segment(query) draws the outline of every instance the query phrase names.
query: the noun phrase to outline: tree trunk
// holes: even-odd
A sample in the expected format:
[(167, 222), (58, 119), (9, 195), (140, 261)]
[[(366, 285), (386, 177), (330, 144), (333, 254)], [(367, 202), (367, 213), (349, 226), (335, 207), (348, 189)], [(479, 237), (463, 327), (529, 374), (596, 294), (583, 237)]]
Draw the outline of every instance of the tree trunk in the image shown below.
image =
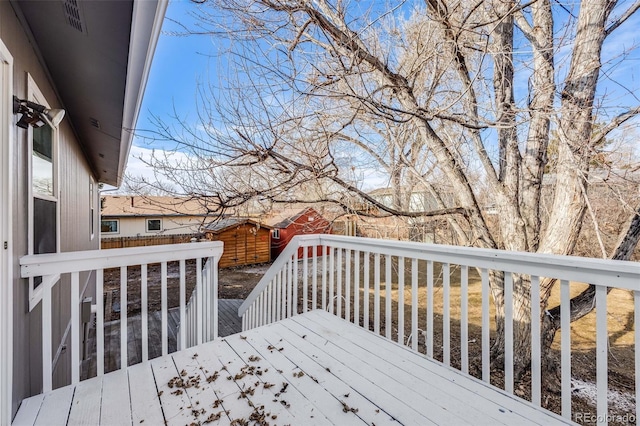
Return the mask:
[[(634, 252), (640, 240), (640, 203), (635, 212), (629, 219), (619, 237), (615, 250), (610, 258), (614, 260), (629, 260)], [(570, 302), (570, 321), (574, 322), (585, 316), (595, 309), (595, 300), (596, 286), (591, 285), (578, 295), (572, 298)], [(560, 305), (549, 310), (547, 314), (543, 314), (541, 329), (543, 354), (547, 354), (555, 337), (556, 332), (560, 329)], [(613, 288), (609, 287), (607, 293)]]
[[(514, 379), (518, 380), (528, 371), (531, 360), (531, 313), (530, 280), (525, 276), (513, 273), (513, 348)], [(504, 368), (506, 343), (505, 335), (505, 306), (504, 293), (500, 287), (503, 287), (504, 279), (504, 273), (495, 273), (490, 276), (490, 280), (494, 282), (492, 286), (492, 294), (496, 308), (496, 337), (492, 345), (491, 354), (492, 366), (499, 368)]]
[[(561, 98), (561, 115), (559, 123), (559, 148), (555, 190), (551, 211), (547, 227), (541, 239), (538, 252), (560, 254), (564, 255), (572, 253), (581, 229), (586, 208), (583, 192), (587, 189), (589, 166), (593, 152), (591, 142), (594, 98), (601, 64), (600, 60), (602, 47), (605, 37), (605, 25), (609, 14), (614, 3), (607, 0), (594, 0), (581, 3), (572, 58), (568, 74)], [(552, 311), (550, 316), (543, 314), (542, 322), (544, 342), (542, 349), (543, 361), (548, 360), (550, 344), (559, 326), (559, 315), (554, 315)], [(541, 312), (546, 311), (552, 288), (555, 284), (555, 280), (544, 280), (541, 284)]]
[(527, 240), (531, 251), (538, 251), (541, 227), (541, 215), (540, 206), (543, 176), (547, 160), (547, 152), (549, 141), (550, 122), (554, 106), (555, 85), (554, 78), (554, 58), (553, 17), (550, 0), (540, 0), (531, 5), (533, 20), (532, 27), (526, 22), (521, 22), (524, 18), (518, 21), (519, 26), (529, 40), (533, 50), (533, 73), (531, 77), (532, 81), (529, 99), (530, 122), (525, 151), (523, 155), (521, 203), (521, 208), (526, 227)]

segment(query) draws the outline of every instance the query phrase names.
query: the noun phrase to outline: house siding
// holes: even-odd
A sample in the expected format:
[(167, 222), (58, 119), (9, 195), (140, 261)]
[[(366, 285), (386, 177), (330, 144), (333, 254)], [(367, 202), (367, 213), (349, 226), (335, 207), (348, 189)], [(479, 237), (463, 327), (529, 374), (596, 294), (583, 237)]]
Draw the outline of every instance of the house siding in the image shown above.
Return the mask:
[[(102, 234), (101, 238), (128, 237), (165, 235), (196, 234), (204, 222), (205, 216), (138, 216), (136, 217), (103, 215), (101, 220), (119, 220), (119, 233), (114, 233)], [(146, 232), (146, 219), (162, 219), (162, 227), (161, 231)]]
[[(29, 313), (28, 298), (28, 281), (20, 278), (19, 257), (28, 254), (28, 232), (29, 178), (28, 161), (29, 151), (27, 131), (16, 127), (13, 132), (14, 144), (12, 163), (14, 167), (13, 196), (13, 242), (14, 253), (13, 268), (14, 320), (13, 397), (12, 408), (14, 415), (22, 398), (39, 393), (42, 387), (41, 350), (41, 310), (39, 306)], [(58, 202), (61, 220), (58, 237), (61, 251), (74, 251), (100, 248), (97, 230), (91, 239), (89, 185), (92, 172), (69, 123), (66, 119), (60, 125), (58, 135)], [(13, 74), (14, 78), (13, 94), (21, 98), (27, 98), (29, 74), (52, 108), (60, 108), (61, 104), (51, 83), (29, 39), (9, 2), (0, 2), (0, 37), (14, 58)], [(68, 278), (64, 277), (52, 292), (53, 302), (53, 354), (57, 353), (69, 340), (63, 341), (69, 322), (70, 311), (69, 300), (70, 285)], [(62, 350), (58, 361), (54, 368), (54, 388), (66, 384), (70, 379), (70, 352)], [(84, 293), (82, 297), (95, 294), (91, 276), (85, 273), (81, 278), (81, 289)], [(99, 225), (99, 208), (94, 210), (94, 224)], [(94, 189), (94, 201), (98, 207), (97, 188)]]

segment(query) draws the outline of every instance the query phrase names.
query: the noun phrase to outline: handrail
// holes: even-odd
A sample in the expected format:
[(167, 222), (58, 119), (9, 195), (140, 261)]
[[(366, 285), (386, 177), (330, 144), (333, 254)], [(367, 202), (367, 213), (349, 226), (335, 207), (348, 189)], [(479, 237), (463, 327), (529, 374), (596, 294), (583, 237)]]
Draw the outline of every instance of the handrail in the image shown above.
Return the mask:
[(221, 256), (223, 249), (223, 243), (219, 241), (211, 242), (185, 243), (179, 244), (125, 248), (102, 250), (93, 250), (32, 255), (27, 255), (20, 258), (21, 272), (21, 278), (67, 273), (86, 270), (119, 267), (131, 265), (131, 258), (135, 256), (138, 263), (156, 263), (189, 259), (197, 257), (210, 257)]
[(273, 263), (245, 300), (238, 309), (238, 316), (242, 317), (251, 304), (256, 300), (259, 294), (261, 294), (278, 272), (283, 268), (290, 258), (302, 245), (302, 243), (307, 243), (306, 246), (316, 245), (320, 245), (320, 234), (311, 234), (294, 236), (283, 251)]
[[(455, 259), (458, 263), (480, 268), (499, 269), (506, 272), (521, 273), (589, 283), (594, 285), (613, 286), (630, 290), (639, 290), (640, 263), (624, 261), (538, 253), (520, 252), (446, 245), (356, 237), (350, 237), (327, 234), (295, 235), (290, 242), (239, 308), (238, 313), (241, 317), (299, 247), (319, 246), (323, 245), (346, 249), (355, 249), (366, 252), (382, 252), (394, 256), (408, 257), (439, 262), (450, 262)], [(611, 282), (613, 272), (616, 276), (615, 284)]]
[[(294, 237), (239, 308), (244, 330), (264, 325), (321, 307), (348, 321), (424, 353), (431, 358), (435, 356), (448, 367), (459, 360), (459, 369), (468, 374), (470, 369), (470, 331), (480, 339), (482, 381), (491, 382), (492, 330), (503, 324), (504, 391), (514, 393), (516, 378), (514, 364), (520, 344), (531, 345), (531, 402), (542, 406), (542, 333), (540, 321), (527, 319), (541, 318), (541, 285), (545, 279), (558, 280), (561, 332), (561, 410), (564, 417), (571, 418), (571, 292), (575, 285), (595, 285), (595, 330), (597, 405), (597, 417), (607, 419), (608, 367), (609, 334), (618, 332), (608, 319), (607, 296), (611, 288), (633, 291), (633, 303), (620, 308), (633, 310), (636, 323), (640, 322), (640, 263), (636, 262), (487, 249), (320, 234)], [(500, 280), (498, 297), (501, 301), (499, 317), (491, 318), (491, 279)], [(635, 334), (635, 375), (640, 374), (640, 333), (636, 327)], [(530, 322), (530, 329), (518, 327), (520, 321)], [(526, 288), (528, 297), (516, 293), (517, 288)], [(459, 352), (451, 350), (453, 341), (459, 343)], [(472, 303), (470, 296), (471, 285), (477, 294)], [(458, 334), (452, 329), (455, 322), (459, 324)], [(636, 416), (640, 416), (640, 404), (636, 405)], [(442, 341), (433, 332), (439, 328)], [(639, 384), (636, 388), (636, 401), (640, 393)], [(475, 329), (470, 329), (472, 316)]]
[(611, 282), (611, 273), (616, 273), (615, 287), (636, 290), (640, 289), (640, 283), (637, 278), (640, 273), (640, 262), (635, 262), (541, 253), (521, 252), (437, 244), (356, 237), (349, 237), (325, 234), (318, 236), (321, 244), (330, 245), (337, 248), (357, 249), (361, 251), (380, 252), (394, 256), (401, 256), (441, 262), (450, 262), (455, 259), (458, 263), (481, 268), (496, 269), (508, 272), (536, 275), (589, 283), (596, 285), (613, 286)]
[[(179, 263), (180, 315), (184, 320), (186, 305), (186, 260), (195, 259), (196, 290), (201, 294), (195, 316), (195, 325), (190, 325), (189, 334), (197, 336), (197, 344), (217, 337), (217, 275), (218, 262), (223, 252), (223, 242), (202, 242), (171, 245), (45, 254), (24, 256), (20, 260), (22, 278), (42, 277), (40, 284), (34, 289), (34, 280), (30, 280), (30, 305), (42, 304), (42, 388), (45, 393), (53, 388), (54, 360), (52, 356), (52, 346), (61, 345), (65, 342), (53, 342), (52, 323), (54, 305), (52, 301), (52, 290), (62, 280), (68, 283), (70, 291), (62, 293), (69, 301), (70, 311), (64, 321), (68, 321), (70, 332), (71, 384), (80, 382), (81, 347), (82, 341), (80, 334), (80, 308), (81, 302), (80, 273), (94, 271), (96, 300), (92, 309), (96, 314), (96, 344), (97, 376), (105, 374), (104, 300), (103, 296), (105, 269), (120, 268), (120, 369), (128, 366), (128, 329), (127, 306), (129, 266), (140, 266), (141, 312), (141, 330), (142, 362), (149, 359), (149, 337), (148, 287), (152, 278), (148, 273), (148, 265), (159, 264), (158, 285), (160, 289), (161, 306), (160, 311), (160, 344), (163, 356), (167, 354), (169, 338), (168, 303), (168, 279), (170, 262)], [(182, 335), (186, 336), (186, 320), (180, 323)], [(213, 303), (204, 299), (211, 296)]]

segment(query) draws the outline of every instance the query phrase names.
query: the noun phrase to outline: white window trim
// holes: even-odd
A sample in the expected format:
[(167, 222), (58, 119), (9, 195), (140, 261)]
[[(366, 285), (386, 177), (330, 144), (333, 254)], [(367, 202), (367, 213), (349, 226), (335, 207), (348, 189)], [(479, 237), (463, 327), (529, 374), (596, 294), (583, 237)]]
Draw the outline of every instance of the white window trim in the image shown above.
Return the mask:
[(115, 221), (117, 225), (117, 231), (113, 232), (102, 232), (102, 230), (101, 231), (101, 235), (115, 235), (120, 233), (120, 223), (119, 219), (101, 219), (100, 222), (100, 229), (102, 229), (102, 223), (104, 221)]
[[(155, 233), (162, 232), (163, 230), (163, 223), (162, 218), (147, 218), (145, 221), (145, 231), (148, 233)], [(158, 230), (150, 230), (149, 227), (149, 222), (152, 220), (156, 220), (160, 221), (160, 229)]]
[(0, 39), (0, 193), (0, 357), (1, 361), (0, 366), (0, 424), (11, 424), (12, 416), (13, 339), (13, 255), (12, 222), (12, 186), (13, 174), (12, 147), (15, 135), (15, 119), (13, 113), (13, 57)]
[(90, 219), (89, 223), (90, 229), (90, 240), (93, 241), (96, 234), (96, 230), (97, 222), (100, 221), (100, 217), (96, 218), (96, 204), (97, 196), (96, 198), (97, 191), (96, 182), (94, 178), (90, 174), (89, 179), (90, 179), (89, 184), (89, 205)]
[[(28, 145), (27, 164), (28, 175), (27, 179), (28, 193), (28, 212), (27, 216), (28, 222), (28, 255), (34, 254), (34, 220), (33, 216), (34, 210), (34, 196), (44, 200), (53, 201), (56, 203), (56, 253), (61, 252), (61, 233), (59, 183), (59, 164), (58, 153), (59, 131), (58, 127), (52, 127), (52, 139), (53, 185), (53, 196), (38, 193), (34, 195), (32, 177), (33, 177), (32, 169), (33, 143), (33, 129), (30, 125), (27, 130), (27, 141)], [(49, 108), (50, 106), (45, 97), (30, 74), (27, 74), (27, 99)], [(29, 296), (30, 308), (31, 310), (42, 297), (42, 291), (44, 286), (40, 285), (36, 290), (34, 287), (34, 280), (31, 276), (29, 279)]]
[(280, 229), (273, 229), (272, 236), (273, 239), (280, 239)]

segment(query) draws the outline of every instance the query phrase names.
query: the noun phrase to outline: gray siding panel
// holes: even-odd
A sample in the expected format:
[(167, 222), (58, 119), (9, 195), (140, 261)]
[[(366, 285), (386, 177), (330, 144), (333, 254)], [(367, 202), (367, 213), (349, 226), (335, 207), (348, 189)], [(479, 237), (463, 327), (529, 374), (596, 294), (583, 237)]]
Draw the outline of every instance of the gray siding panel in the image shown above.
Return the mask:
[[(13, 408), (14, 414), (22, 399), (41, 391), (41, 310), (38, 306), (32, 313), (28, 309), (28, 281), (20, 278), (19, 258), (27, 253), (28, 249), (28, 182), (29, 173), (27, 169), (28, 149), (27, 131), (15, 127), (14, 132), (14, 200), (13, 211), (14, 225), (13, 229), (14, 265), (14, 355), (13, 378)], [(59, 202), (61, 219), (59, 239), (61, 251), (73, 251), (99, 248), (98, 232), (92, 240), (90, 233), (90, 217), (89, 184), (92, 173), (90, 166), (76, 139), (70, 124), (66, 118), (60, 125), (58, 148), (59, 172)], [(38, 58), (10, 3), (0, 0), (0, 37), (14, 57), (14, 95), (24, 98), (27, 94), (27, 72), (32, 77), (52, 107), (61, 107), (61, 103)], [(68, 277), (64, 277), (53, 293), (53, 306), (54, 318), (52, 322), (54, 339), (53, 354), (57, 352), (69, 323), (70, 310)], [(65, 385), (70, 381), (69, 351), (63, 351), (54, 373), (54, 387)], [(86, 288), (86, 295), (94, 296), (95, 288), (86, 273), (81, 278), (81, 288)], [(99, 210), (97, 185), (94, 192), (96, 210), (94, 219), (97, 227)]]

